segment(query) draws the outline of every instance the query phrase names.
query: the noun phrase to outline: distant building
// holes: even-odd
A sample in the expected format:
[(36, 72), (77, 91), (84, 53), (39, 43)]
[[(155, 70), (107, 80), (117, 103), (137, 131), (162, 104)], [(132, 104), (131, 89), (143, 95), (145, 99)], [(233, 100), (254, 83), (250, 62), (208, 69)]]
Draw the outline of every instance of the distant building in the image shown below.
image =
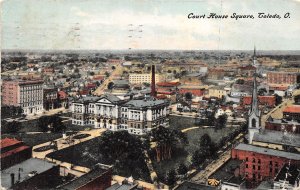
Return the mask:
[(226, 96), (227, 95), (227, 91), (224, 88), (224, 86), (214, 86), (210, 88), (206, 91), (208, 93), (204, 96), (211, 98), (216, 98), (221, 99), (221, 98)]
[(58, 99), (57, 88), (48, 86), (47, 86), (43, 88), (43, 97), (44, 101), (43, 99), (44, 108), (45, 110), (49, 110), (53, 109), (58, 108), (59, 104), (58, 103)]
[[(272, 107), (275, 106), (276, 102), (276, 97), (274, 96), (258, 96), (258, 101), (259, 105), (263, 105)], [(251, 105), (252, 99), (252, 97), (250, 96), (245, 96), (241, 98), (243, 99), (242, 100), (241, 104), (244, 105)]]
[(122, 130), (127, 130), (129, 133), (141, 135), (149, 131), (153, 128), (160, 125), (168, 125), (167, 117), (168, 111), (168, 102), (164, 100), (151, 99), (137, 100), (123, 100), (113, 95), (104, 95), (100, 97), (88, 97), (82, 98), (73, 102), (71, 107), (72, 115), (72, 124), (81, 125), (91, 125), (97, 128), (106, 128), (113, 131)]
[(267, 82), (273, 84), (292, 84), (299, 83), (300, 77), (300, 73), (294, 72), (286, 72), (270, 71), (271, 72), (267, 72)]
[(2, 86), (2, 105), (8, 105), (19, 106), (23, 108), (24, 114), (29, 115), (34, 114), (38, 114), (43, 112), (43, 81), (41, 80), (36, 80), (32, 79), (30, 80), (4, 80)]
[[(143, 74), (129, 74), (129, 83), (132, 84), (140, 84), (147, 83), (151, 84), (152, 78), (152, 77), (151, 73), (147, 73)], [(159, 74), (155, 74), (155, 79), (156, 83), (161, 81), (160, 80), (161, 76)]]
[(208, 73), (207, 77), (208, 79), (217, 80), (221, 80), (223, 79), (225, 75), (225, 71), (222, 69), (214, 68), (210, 68), (208, 69)]

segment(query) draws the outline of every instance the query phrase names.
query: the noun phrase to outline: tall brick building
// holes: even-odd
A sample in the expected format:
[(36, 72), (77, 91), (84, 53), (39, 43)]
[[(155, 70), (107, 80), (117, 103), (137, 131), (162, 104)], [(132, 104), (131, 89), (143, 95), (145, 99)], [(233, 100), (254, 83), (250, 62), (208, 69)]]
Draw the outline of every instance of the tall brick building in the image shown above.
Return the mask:
[(231, 157), (233, 159), (243, 160), (243, 162), (240, 168), (241, 172), (244, 176), (246, 180), (252, 180), (257, 182), (268, 179), (273, 179), (277, 174), (283, 166), (285, 164), (291, 162), (291, 164), (300, 165), (300, 156), (299, 154), (282, 151), (261, 147), (251, 145), (247, 144), (240, 144), (232, 150)]
[(276, 72), (267, 72), (267, 82), (273, 84), (292, 84), (299, 83), (300, 79), (300, 73), (295, 73), (297, 72), (292, 73), (288, 72), (278, 72), (274, 71)]
[(43, 80), (33, 79), (29, 79), (31, 80), (4, 80), (2, 86), (2, 105), (13, 106), (20, 106), (23, 110), (25, 115), (37, 114), (42, 113), (43, 109)]

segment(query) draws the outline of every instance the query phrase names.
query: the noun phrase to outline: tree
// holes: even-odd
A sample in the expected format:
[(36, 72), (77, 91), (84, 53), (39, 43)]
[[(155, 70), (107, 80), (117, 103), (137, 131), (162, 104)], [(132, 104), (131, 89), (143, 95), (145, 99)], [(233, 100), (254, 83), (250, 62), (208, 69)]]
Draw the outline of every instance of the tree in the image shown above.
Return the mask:
[(44, 132), (47, 132), (49, 130), (50, 118), (51, 120), (50, 116), (41, 116), (38, 120), (37, 124), (40, 129)]
[(79, 69), (77, 68), (75, 68), (74, 72), (77, 73), (79, 73)]
[(282, 97), (277, 94), (275, 94), (275, 104), (276, 106), (282, 103)]
[(156, 153), (156, 159), (159, 163), (162, 159), (163, 160), (171, 159), (172, 155), (172, 149), (176, 144), (180, 143), (184, 144), (188, 143), (187, 139), (186, 134), (176, 130), (172, 130), (168, 128), (162, 127), (164, 126), (159, 126), (159, 127), (152, 130), (151, 133), (152, 141), (156, 143), (155, 149)]
[(63, 123), (61, 118), (57, 115), (52, 115), (54, 116), (41, 116), (38, 120), (38, 127), (44, 132), (48, 131), (50, 128), (51, 132), (60, 132), (66, 129), (66, 127)]
[(174, 183), (176, 182), (176, 173), (174, 169), (170, 169), (167, 173), (165, 179), (166, 184), (171, 186), (175, 184)]
[(177, 174), (180, 175), (184, 175), (188, 172), (188, 168), (187, 167), (184, 163), (180, 163), (177, 168)]
[(240, 84), (242, 85), (246, 82), (242, 79), (238, 79), (237, 81), (236, 79), (236, 84)]
[(61, 117), (57, 116), (59, 115), (55, 115), (51, 117), (51, 131), (57, 133), (55, 132), (60, 132), (65, 130), (66, 128), (66, 127), (62, 121)]
[(266, 88), (260, 88), (258, 91), (258, 95), (262, 96), (266, 94), (264, 93), (268, 93), (267, 92)]
[(112, 91), (114, 84), (113, 82), (109, 82), (107, 87), (110, 91), (111, 89)]
[(110, 73), (106, 71), (105, 73), (106, 77), (109, 77), (110, 75)]
[(10, 122), (4, 121), (2, 123), (1, 132), (4, 133), (15, 133), (19, 131), (21, 127), (21, 123), (17, 121), (14, 120)]
[(192, 165), (196, 167), (197, 167), (203, 163), (205, 161), (206, 157), (203, 153), (204, 152), (202, 152), (198, 150), (197, 150), (193, 153), (192, 158), (191, 162), (192, 160)]
[(190, 101), (190, 99), (191, 101), (193, 96), (191, 92), (187, 92), (186, 94), (185, 92), (185, 96), (186, 100)]
[(114, 66), (111, 67), (113, 71), (114, 70), (117, 68)]
[(149, 171), (145, 162), (146, 159), (143, 151), (147, 149), (148, 143), (144, 143), (137, 137), (128, 133), (127, 131), (115, 131), (117, 132), (109, 131), (104, 132), (99, 138), (98, 144), (98, 148), (101, 158), (109, 163), (109, 164), (114, 165), (114, 172), (120, 175), (130, 176), (131, 174), (135, 178), (145, 178), (149, 177)]
[(220, 115), (216, 120), (215, 123), (215, 129), (221, 129), (225, 127), (226, 127), (227, 119), (227, 115), (225, 114)]

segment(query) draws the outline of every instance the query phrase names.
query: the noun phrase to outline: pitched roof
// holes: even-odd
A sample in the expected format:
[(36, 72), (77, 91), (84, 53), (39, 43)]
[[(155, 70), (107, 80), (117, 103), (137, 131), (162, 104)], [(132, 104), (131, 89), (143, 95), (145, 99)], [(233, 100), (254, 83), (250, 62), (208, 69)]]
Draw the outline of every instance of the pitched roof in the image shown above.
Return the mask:
[(1, 149), (4, 148), (17, 144), (21, 143), (23, 142), (16, 139), (6, 138), (0, 140), (1, 145)]

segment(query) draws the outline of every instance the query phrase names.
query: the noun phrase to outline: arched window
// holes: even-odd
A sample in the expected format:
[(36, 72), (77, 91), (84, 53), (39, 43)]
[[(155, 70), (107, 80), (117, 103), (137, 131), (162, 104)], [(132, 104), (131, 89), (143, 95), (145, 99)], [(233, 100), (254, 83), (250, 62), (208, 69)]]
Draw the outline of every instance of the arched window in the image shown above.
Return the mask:
[(256, 128), (256, 119), (254, 117), (252, 120), (252, 127), (255, 128)]

